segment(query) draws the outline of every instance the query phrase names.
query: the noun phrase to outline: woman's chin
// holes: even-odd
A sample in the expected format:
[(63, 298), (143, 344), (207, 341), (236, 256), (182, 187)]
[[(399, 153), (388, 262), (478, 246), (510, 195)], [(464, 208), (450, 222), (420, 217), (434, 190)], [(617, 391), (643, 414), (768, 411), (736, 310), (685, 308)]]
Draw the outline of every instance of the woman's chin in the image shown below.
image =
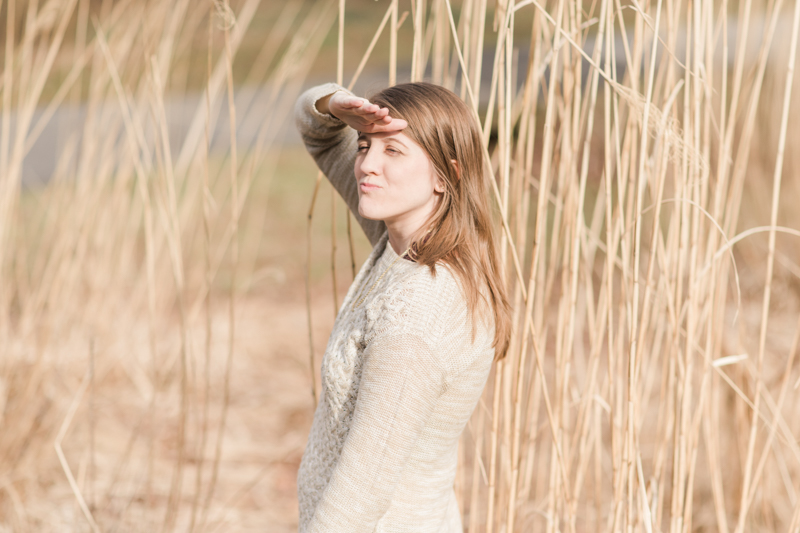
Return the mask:
[(369, 220), (373, 220), (377, 221), (385, 219), (377, 210), (371, 209), (360, 204), (359, 207), (359, 215), (364, 218)]

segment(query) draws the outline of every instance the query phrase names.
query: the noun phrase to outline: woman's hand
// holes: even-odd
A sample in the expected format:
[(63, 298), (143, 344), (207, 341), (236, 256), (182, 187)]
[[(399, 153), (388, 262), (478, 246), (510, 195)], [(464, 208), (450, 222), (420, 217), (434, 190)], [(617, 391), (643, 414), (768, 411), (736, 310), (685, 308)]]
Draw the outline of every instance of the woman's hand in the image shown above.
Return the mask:
[(363, 98), (353, 96), (343, 91), (338, 91), (319, 99), (316, 103), (316, 108), (320, 113), (333, 115), (355, 130), (366, 133), (389, 132), (399, 131), (407, 127), (407, 121), (400, 119), (394, 119), (389, 116), (389, 110), (372, 103)]

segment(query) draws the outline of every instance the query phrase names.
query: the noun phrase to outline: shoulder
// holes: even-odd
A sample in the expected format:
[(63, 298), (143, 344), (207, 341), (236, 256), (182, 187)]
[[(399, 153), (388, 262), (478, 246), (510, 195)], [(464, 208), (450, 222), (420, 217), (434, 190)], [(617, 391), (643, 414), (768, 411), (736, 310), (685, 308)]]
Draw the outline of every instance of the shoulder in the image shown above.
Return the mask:
[(445, 267), (437, 266), (435, 272), (425, 266), (409, 263), (399, 272), (392, 272), (392, 276), (387, 276), (386, 282), (368, 309), (368, 317), (380, 323), (375, 325), (398, 333), (419, 334), (425, 336), (434, 344), (438, 338), (437, 330), (450, 319), (458, 319), (466, 307), (459, 285), (452, 275)]
[(437, 265), (434, 273), (427, 267), (411, 263), (390, 281), (367, 309), (369, 335), (367, 341), (389, 336), (423, 339), (426, 344), (450, 375), (456, 374), (472, 363), (475, 358), (482, 357), (491, 350), (492, 338), (484, 324), (477, 323), (474, 332), (472, 326), (473, 318), (469, 310), (460, 283), (446, 265)]

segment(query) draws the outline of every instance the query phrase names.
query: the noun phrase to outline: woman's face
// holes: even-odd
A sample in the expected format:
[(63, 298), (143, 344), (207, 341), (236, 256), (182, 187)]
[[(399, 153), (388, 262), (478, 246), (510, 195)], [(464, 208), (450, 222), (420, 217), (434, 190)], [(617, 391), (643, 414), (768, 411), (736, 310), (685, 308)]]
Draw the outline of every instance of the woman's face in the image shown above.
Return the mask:
[(422, 148), (402, 132), (359, 133), (357, 153), (354, 170), (358, 185), (360, 215), (368, 219), (385, 221), (389, 227), (401, 227), (410, 232), (415, 231), (424, 224), (435, 208), (443, 189), (432, 162)]

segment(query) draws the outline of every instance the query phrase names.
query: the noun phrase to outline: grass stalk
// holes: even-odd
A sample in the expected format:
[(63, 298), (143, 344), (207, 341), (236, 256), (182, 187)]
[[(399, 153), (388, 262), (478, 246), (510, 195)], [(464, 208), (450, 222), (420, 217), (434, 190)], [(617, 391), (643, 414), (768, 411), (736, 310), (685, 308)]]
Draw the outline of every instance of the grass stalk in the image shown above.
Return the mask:
[(318, 401), (317, 390), (316, 368), (314, 352), (313, 327), (311, 309), (311, 278), (312, 256), (312, 228), (314, 208), (322, 180), (323, 175), (320, 170), (317, 175), (307, 216), (306, 235), (307, 248), (306, 249), (306, 269), (305, 282), (306, 310), (309, 346), (309, 365), (311, 382), (312, 402), (312, 409), (316, 409)]
[(83, 497), (78, 485), (69, 466), (63, 451), (62, 444), (68, 430), (70, 426), (84, 394), (89, 385), (89, 378), (88, 372), (75, 395), (68, 411), (62, 423), (54, 443), (54, 447), (60, 463), (68, 480), (77, 502), (93, 533), (99, 533), (100, 529)]
[[(239, 257), (238, 234), (239, 216), (239, 191), (238, 187), (239, 177), (238, 157), (236, 147), (236, 110), (234, 98), (233, 71), (233, 54), (230, 24), (225, 24), (224, 31), (225, 53), (227, 69), (228, 110), (230, 119), (231, 151), (230, 162), (231, 213), (230, 224), (232, 235), (230, 251), (231, 278), (228, 296), (229, 301), (228, 312), (229, 327), (227, 353), (225, 364), (223, 387), (223, 397), (211, 474), (204, 504), (204, 511), (200, 529), (204, 529), (206, 522), (208, 509), (213, 498), (218, 478), (230, 397), (231, 375), (233, 364), (233, 359), (236, 348), (236, 324), (237, 272)], [(224, 7), (226, 11), (230, 10), (229, 0), (224, 0)]]
[[(194, 493), (190, 516), (189, 533), (193, 533), (197, 518), (198, 508), (202, 493), (202, 482), (208, 434), (209, 411), (211, 400), (211, 361), (212, 327), (211, 291), (213, 280), (211, 269), (211, 206), (209, 200), (211, 196), (209, 167), (210, 124), (206, 122), (204, 149), (202, 208), (203, 212), (203, 238), (205, 251), (204, 256), (204, 279), (206, 287), (205, 304), (204, 374), (203, 379), (205, 385), (203, 397), (203, 407), (201, 418), (200, 440), (197, 450), (197, 462)], [(209, 82), (212, 74), (212, 54), (213, 18), (209, 12), (207, 32), (208, 38), (206, 59), (207, 77)], [(211, 104), (208, 90), (205, 94), (207, 117), (211, 115)]]
[(391, 13), (390, 32), (389, 70), (389, 86), (394, 86), (397, 82), (397, 41), (398, 21), (398, 0), (392, 0), (390, 8)]

